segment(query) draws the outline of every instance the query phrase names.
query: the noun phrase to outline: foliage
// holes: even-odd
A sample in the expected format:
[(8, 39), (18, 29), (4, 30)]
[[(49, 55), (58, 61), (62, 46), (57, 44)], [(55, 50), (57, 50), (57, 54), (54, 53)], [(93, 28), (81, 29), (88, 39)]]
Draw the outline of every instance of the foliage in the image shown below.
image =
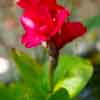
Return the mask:
[(4, 99), (3, 100), (41, 100), (62, 100), (60, 99), (66, 100), (70, 100), (79, 94), (82, 89), (83, 89), (90, 78), (93, 70), (91, 65), (89, 62), (82, 59), (78, 57), (68, 56), (69, 55), (63, 56), (61, 56), (59, 60), (59, 63), (55, 72), (54, 79), (54, 86), (55, 84), (54, 91), (51, 93), (49, 93), (48, 76), (47, 74), (48, 70), (47, 62), (43, 65), (39, 65), (34, 59), (30, 57), (26, 54), (22, 52), (15, 49), (13, 49), (12, 52), (12, 56), (15, 62), (20, 73), (21, 77), (18, 81), (7, 86), (5, 85), (0, 86), (0, 97)]

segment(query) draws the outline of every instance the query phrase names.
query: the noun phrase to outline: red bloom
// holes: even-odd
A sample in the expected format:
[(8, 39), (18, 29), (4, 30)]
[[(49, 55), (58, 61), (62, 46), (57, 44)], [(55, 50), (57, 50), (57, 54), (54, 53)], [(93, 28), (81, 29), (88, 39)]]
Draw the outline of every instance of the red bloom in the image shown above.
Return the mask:
[[(65, 45), (67, 43), (73, 39), (79, 36), (80, 36), (86, 32), (86, 30), (82, 24), (77, 22), (73, 23), (65, 23), (65, 19), (70, 15), (69, 10), (61, 6), (56, 3), (56, 0), (18, 0), (17, 3), (20, 7), (24, 9), (23, 12), (23, 14), (20, 19), (21, 23), (26, 31), (23, 37), (22, 38), (22, 42), (25, 46), (29, 48), (35, 46), (39, 45), (40, 44), (44, 41), (46, 41), (46, 42), (50, 39), (52, 39), (55, 43), (59, 49)], [(61, 34), (60, 32), (61, 30)]]

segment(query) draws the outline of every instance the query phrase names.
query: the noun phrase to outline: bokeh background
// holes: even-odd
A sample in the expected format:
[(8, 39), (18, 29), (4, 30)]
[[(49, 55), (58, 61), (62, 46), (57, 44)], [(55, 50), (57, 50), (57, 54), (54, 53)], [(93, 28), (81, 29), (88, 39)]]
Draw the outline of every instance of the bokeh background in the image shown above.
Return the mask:
[[(23, 46), (20, 42), (21, 35), (25, 32), (24, 31), (21, 26), (18, 19), (21, 14), (21, 10), (17, 7), (16, 8), (15, 0), (0, 0), (0, 80), (6, 82), (10, 82), (10, 81), (18, 79), (19, 75), (17, 70), (16, 69), (15, 65), (10, 56), (10, 52), (9, 49), (12, 48), (17, 48), (25, 52), (35, 58), (42, 64), (47, 57), (46, 53), (44, 49), (40, 47), (28, 49)], [(61, 54), (62, 53), (81, 56), (81, 57), (88, 58), (92, 63), (94, 67), (94, 74), (92, 78), (87, 86), (77, 98), (80, 100), (100, 100), (100, 28), (97, 28), (88, 33), (84, 36), (75, 40), (67, 45), (61, 50)], [(72, 14), (71, 18), (69, 19), (78, 21), (76, 20), (82, 21), (93, 16), (100, 15), (100, 0), (59, 0), (59, 3), (61, 3), (65, 6), (69, 8)]]

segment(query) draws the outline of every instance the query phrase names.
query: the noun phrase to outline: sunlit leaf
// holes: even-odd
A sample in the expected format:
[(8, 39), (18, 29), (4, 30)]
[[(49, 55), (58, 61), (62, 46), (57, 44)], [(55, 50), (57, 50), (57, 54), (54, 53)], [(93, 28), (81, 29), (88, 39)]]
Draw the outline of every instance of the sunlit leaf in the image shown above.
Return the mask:
[(78, 95), (80, 92), (85, 86), (88, 82), (92, 75), (93, 71), (92, 66), (89, 62), (78, 57), (68, 56), (61, 56), (59, 62), (58, 66), (55, 73), (55, 83), (56, 85), (54, 91), (56, 91), (60, 89), (61, 88), (65, 88), (69, 94), (71, 98), (72, 98)]

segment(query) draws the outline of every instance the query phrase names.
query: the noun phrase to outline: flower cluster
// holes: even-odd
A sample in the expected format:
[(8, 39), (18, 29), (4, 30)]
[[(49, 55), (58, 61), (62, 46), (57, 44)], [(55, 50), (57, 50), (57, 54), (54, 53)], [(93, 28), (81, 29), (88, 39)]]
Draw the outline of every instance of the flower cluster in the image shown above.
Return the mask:
[(78, 22), (73, 22), (69, 21), (69, 18), (70, 14), (69, 10), (60, 5), (58, 5), (56, 0), (17, 0), (16, 2), (19, 7), (23, 9), (23, 14), (20, 18), (20, 21), (23, 26), (25, 30), (25, 34), (22, 37), (22, 42), (27, 48), (31, 48), (32, 47), (37, 46), (44, 42), (49, 42), (47, 41), (52, 40), (55, 44), (58, 49), (62, 48), (65, 44), (80, 36), (81, 36), (85, 33), (87, 29), (86, 28), (82, 23)]

